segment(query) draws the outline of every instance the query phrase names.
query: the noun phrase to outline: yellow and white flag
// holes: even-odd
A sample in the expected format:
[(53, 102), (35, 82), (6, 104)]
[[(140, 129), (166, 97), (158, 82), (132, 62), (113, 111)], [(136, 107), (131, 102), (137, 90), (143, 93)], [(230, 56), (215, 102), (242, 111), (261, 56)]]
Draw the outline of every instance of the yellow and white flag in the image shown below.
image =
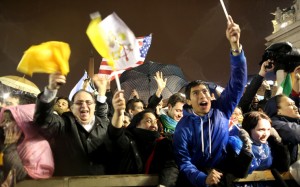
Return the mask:
[(100, 13), (94, 13), (90, 15), (92, 19), (88, 27), (86, 32), (91, 42), (97, 51), (102, 57), (106, 59), (108, 64), (115, 70), (119, 70), (128, 68), (135, 64), (137, 60), (131, 60), (134, 59), (139, 58), (140, 54), (139, 48), (135, 46), (139, 44), (134, 34), (126, 24), (120, 19), (116, 13), (111, 14), (101, 21)]
[(60, 72), (64, 75), (67, 75), (69, 72), (69, 59), (71, 51), (69, 46), (67, 43), (56, 41), (51, 41), (40, 44), (32, 46), (27, 50), (25, 52), (21, 60), (18, 65), (17, 70), (18, 71), (30, 76), (34, 73), (51, 73)]

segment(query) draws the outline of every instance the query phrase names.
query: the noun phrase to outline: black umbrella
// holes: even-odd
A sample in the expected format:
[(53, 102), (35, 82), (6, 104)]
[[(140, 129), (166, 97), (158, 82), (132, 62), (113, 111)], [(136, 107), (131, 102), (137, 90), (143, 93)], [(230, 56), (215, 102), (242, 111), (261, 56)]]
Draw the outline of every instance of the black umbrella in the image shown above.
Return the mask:
[(150, 61), (139, 66), (126, 71), (121, 75), (120, 79), (121, 87), (124, 91), (125, 98), (128, 100), (133, 89), (136, 89), (141, 99), (146, 103), (148, 103), (148, 99), (151, 95), (155, 93), (157, 89), (157, 84), (154, 78), (156, 72), (159, 71), (163, 73), (163, 78), (167, 78), (167, 82), (166, 87), (162, 92), (163, 98), (169, 98), (173, 94), (179, 91), (182, 87), (186, 85), (187, 82), (181, 68), (175, 65), (169, 64), (163, 64)]

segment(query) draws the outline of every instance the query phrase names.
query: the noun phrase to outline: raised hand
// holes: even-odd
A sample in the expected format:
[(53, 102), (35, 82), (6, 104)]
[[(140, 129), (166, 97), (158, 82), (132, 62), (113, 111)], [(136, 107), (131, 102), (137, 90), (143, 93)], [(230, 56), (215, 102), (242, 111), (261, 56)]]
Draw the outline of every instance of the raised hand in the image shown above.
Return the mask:
[(240, 28), (238, 24), (234, 23), (234, 22), (231, 16), (228, 16), (227, 28), (226, 32), (226, 36), (229, 41), (231, 45), (231, 49), (233, 50), (237, 50), (240, 49), (240, 45), (239, 41), (240, 39)]
[(155, 76), (154, 77), (155, 81), (156, 80), (158, 88), (156, 92), (156, 96), (159, 97), (160, 97), (161, 94), (163, 90), (166, 86), (167, 80), (167, 78), (164, 79), (163, 76), (162, 72), (158, 71), (157, 71)]
[(122, 89), (121, 91), (117, 91), (114, 95), (112, 99), (112, 106), (113, 104), (114, 112), (113, 117), (111, 122), (114, 127), (118, 128), (122, 128), (123, 126), (124, 116), (124, 112), (126, 107), (126, 103), (125, 99), (123, 95), (124, 91)]
[(66, 83), (66, 76), (63, 75), (59, 72), (54, 73), (49, 75), (49, 80), (48, 89), (52, 90), (56, 90), (60, 88), (60, 86), (61, 86)]
[(108, 75), (103, 75), (95, 74), (93, 77), (93, 81), (96, 86), (97, 86), (99, 95), (101, 96), (105, 96), (106, 91), (108, 82), (110, 81), (110, 79)]

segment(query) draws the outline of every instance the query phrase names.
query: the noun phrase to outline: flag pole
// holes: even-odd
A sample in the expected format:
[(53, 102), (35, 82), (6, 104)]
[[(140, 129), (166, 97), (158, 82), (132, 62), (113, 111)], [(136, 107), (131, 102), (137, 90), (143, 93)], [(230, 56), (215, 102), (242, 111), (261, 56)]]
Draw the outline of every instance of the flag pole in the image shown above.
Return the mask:
[[(117, 74), (118, 73), (114, 73), (116, 83), (118, 91), (121, 91), (121, 87), (119, 78)], [(125, 116), (124, 118), (125, 114), (124, 116), (125, 111), (123, 109), (121, 112), (121, 116), (120, 117), (122, 122), (124, 122), (124, 120)], [(125, 97), (123, 95), (120, 97)]]
[(118, 76), (117, 73), (114, 73), (115, 78), (118, 91), (122, 90), (121, 89), (120, 81)]
[[(223, 9), (225, 16), (228, 22), (229, 19), (229, 16), (227, 10), (223, 1), (224, 0), (220, 0), (221, 5)], [(235, 40), (237, 40), (235, 36), (231, 38), (233, 39), (230, 41), (235, 42), (237, 41)]]
[(91, 79), (93, 77), (94, 73), (94, 59), (93, 50), (89, 51), (91, 52), (90, 55), (88, 67), (88, 75)]

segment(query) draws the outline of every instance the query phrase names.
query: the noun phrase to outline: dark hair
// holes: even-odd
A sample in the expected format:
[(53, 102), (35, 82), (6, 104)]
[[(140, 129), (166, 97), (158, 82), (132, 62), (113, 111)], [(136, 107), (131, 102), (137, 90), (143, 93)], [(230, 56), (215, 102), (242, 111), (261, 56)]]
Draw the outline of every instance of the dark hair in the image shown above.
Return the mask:
[(288, 97), (288, 96), (281, 94), (277, 95), (276, 95), (275, 99), (277, 108), (277, 110), (280, 109), (280, 105), (279, 105), (283, 97)]
[(85, 92), (91, 95), (93, 99), (94, 103), (96, 100), (94, 94), (86, 90), (82, 89), (81, 89), (77, 91), (73, 96), (71, 100), (73, 104), (75, 98), (77, 94), (81, 92)]
[(259, 101), (258, 104), (257, 109), (262, 109), (263, 111), (268, 100), (267, 99), (263, 99)]
[(281, 100), (284, 97), (288, 97), (282, 94), (278, 94), (280, 95), (277, 95), (271, 98), (266, 102), (265, 106), (264, 111), (269, 117), (273, 117), (273, 116), (277, 115), (278, 109), (280, 109), (280, 108), (279, 104)]
[(19, 100), (19, 105), (32, 104), (34, 104), (36, 101), (36, 96), (35, 96), (32, 94), (22, 91), (12, 91), (9, 96), (9, 97), (14, 98), (20, 99)]
[(268, 115), (265, 114), (265, 113), (257, 111), (253, 111), (246, 113), (244, 116), (244, 118), (242, 124), (243, 129), (245, 129), (249, 134), (249, 135), (251, 134), (251, 130), (255, 128), (257, 125), (259, 120), (264, 119), (268, 120), (270, 123), (271, 125), (272, 123), (272, 122)]
[(141, 121), (147, 113), (152, 113), (157, 119), (157, 116), (153, 110), (147, 109), (145, 110), (144, 110), (138, 113), (132, 118), (130, 123), (127, 128), (136, 128), (136, 127)]
[(196, 80), (191, 82), (186, 86), (185, 91), (186, 99), (190, 99), (190, 95), (191, 91), (192, 88), (197, 86), (200, 85), (204, 85), (208, 90), (209, 92), (209, 88), (207, 82), (200, 80)]
[(72, 103), (68, 98), (69, 97), (61, 96), (56, 99), (56, 103), (60, 100), (62, 99), (66, 101), (67, 101), (68, 105), (68, 108), (71, 108), (69, 107), (73, 104)]
[(126, 110), (125, 108), (126, 112), (129, 112), (129, 109), (134, 110), (134, 103), (140, 102), (144, 105), (142, 106), (145, 107), (145, 104), (143, 100), (135, 98), (131, 98), (133, 99), (128, 100), (126, 104)]
[(175, 106), (177, 102), (186, 103), (186, 100), (184, 96), (180, 93), (176, 93), (172, 95), (171, 95), (169, 99), (168, 100), (167, 105), (169, 105), (169, 104), (173, 107)]

